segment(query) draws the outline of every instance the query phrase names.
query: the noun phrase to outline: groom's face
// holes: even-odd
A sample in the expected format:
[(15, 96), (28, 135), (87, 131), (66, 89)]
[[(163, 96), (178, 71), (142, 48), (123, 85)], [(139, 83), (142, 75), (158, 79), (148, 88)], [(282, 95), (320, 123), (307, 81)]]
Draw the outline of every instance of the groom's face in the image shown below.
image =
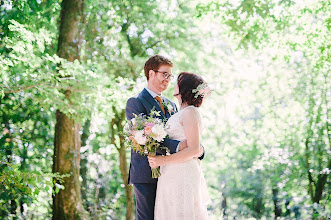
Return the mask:
[(171, 66), (163, 65), (156, 71), (150, 70), (150, 82), (157, 91), (158, 92), (160, 93), (167, 89), (168, 86), (170, 81), (169, 77), (168, 79), (164, 77), (164, 73), (172, 74), (172, 68)]

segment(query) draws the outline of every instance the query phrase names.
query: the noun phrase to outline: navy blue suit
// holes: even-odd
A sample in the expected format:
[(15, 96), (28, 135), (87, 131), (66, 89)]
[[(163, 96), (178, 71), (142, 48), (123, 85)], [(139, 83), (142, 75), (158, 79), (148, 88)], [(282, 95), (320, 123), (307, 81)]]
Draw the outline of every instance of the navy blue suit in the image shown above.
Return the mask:
[[(131, 161), (128, 182), (128, 184), (134, 184), (134, 189), (136, 201), (137, 220), (154, 220), (154, 209), (157, 183), (157, 179), (153, 178), (152, 177), (151, 169), (148, 162), (148, 158), (132, 150), (131, 151)], [(142, 92), (135, 96), (128, 99), (126, 107), (126, 115), (128, 120), (134, 119), (134, 114), (138, 115), (142, 113), (145, 115), (149, 115), (149, 114), (154, 107), (156, 111), (160, 111), (160, 116), (156, 116), (161, 119), (168, 119), (171, 115), (167, 110), (163, 113), (158, 103), (145, 88)], [(168, 139), (166, 137), (162, 145), (167, 147), (170, 151), (170, 153), (175, 153), (178, 145), (179, 141)], [(169, 100), (163, 97), (163, 103), (170, 104), (173, 108), (173, 113), (177, 112), (177, 108), (175, 104)], [(161, 153), (165, 154), (165, 152), (158, 152), (159, 155)]]
[[(137, 220), (154, 220), (154, 209), (157, 183), (157, 179), (153, 179), (147, 156), (142, 156), (131, 149), (131, 161), (129, 173), (128, 184), (134, 184), (134, 189), (136, 201)], [(161, 115), (156, 117), (162, 119), (166, 119), (170, 118), (171, 114), (177, 113), (177, 108), (175, 104), (169, 100), (163, 97), (163, 101), (166, 105), (170, 104), (173, 108), (173, 112), (169, 113), (166, 109), (164, 115), (158, 103), (145, 88), (142, 92), (135, 96), (128, 99), (126, 107), (126, 115), (128, 120), (134, 119), (134, 114), (138, 115), (142, 113), (145, 115), (149, 115), (149, 114), (154, 107), (156, 111), (160, 111)], [(163, 144), (163, 145), (169, 149), (171, 154), (176, 152), (179, 141), (165, 138)], [(165, 154), (165, 151), (159, 151), (158, 154)], [(204, 158), (202, 156), (200, 159)]]

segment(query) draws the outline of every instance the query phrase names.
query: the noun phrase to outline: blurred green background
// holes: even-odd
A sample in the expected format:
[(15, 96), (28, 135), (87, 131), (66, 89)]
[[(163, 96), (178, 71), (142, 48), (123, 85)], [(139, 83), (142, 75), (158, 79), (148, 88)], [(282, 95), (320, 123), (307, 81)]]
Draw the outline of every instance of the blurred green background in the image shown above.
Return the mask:
[[(330, 180), (331, 158), (331, 128), (330, 115), (331, 83), (330, 76), (331, 0), (209, 0), (205, 1), (165, 0), (76, 0), (83, 4), (77, 27), (79, 37), (75, 53), (80, 58), (72, 62), (59, 54), (59, 29), (64, 2), (53, 0), (1, 0), (0, 5), (0, 76), (0, 219), (51, 219), (54, 214), (52, 198), (64, 189), (65, 173), (52, 169), (55, 137), (56, 112), (61, 112), (81, 126), (77, 133), (81, 146), (77, 150), (80, 155), (80, 172), (79, 176), (81, 199), (87, 219), (134, 219), (134, 207), (126, 205), (133, 202), (131, 187), (125, 185), (130, 154), (120, 134), (126, 121), (124, 111), (127, 98), (138, 93), (146, 84), (143, 68), (145, 62), (152, 54), (162, 54), (174, 62), (173, 74), (177, 75), (182, 71), (192, 72), (203, 76), (210, 85), (213, 91), (200, 109), (204, 123), (203, 143), (207, 154), (201, 164), (207, 181), (212, 201), (208, 208), (211, 219), (328, 219), (331, 215), (331, 184)], [(175, 101), (173, 94), (174, 80), (164, 95)], [(70, 161), (76, 154), (62, 159)], [(70, 4), (75, 0), (65, 0)], [(69, 99), (66, 92), (71, 91)]]

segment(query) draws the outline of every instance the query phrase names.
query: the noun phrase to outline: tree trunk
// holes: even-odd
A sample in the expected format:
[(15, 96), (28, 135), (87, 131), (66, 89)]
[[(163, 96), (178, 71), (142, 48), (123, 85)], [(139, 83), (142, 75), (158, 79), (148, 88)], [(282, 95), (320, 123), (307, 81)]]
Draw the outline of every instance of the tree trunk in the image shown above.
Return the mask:
[[(87, 173), (88, 167), (87, 169), (88, 162), (87, 158), (86, 158), (88, 154), (88, 151), (86, 151), (81, 155), (83, 156), (81, 160), (80, 167), (80, 173), (82, 178), (81, 195), (82, 193), (83, 204), (86, 210), (89, 210), (89, 205), (87, 201), (87, 197), (86, 190), (88, 189), (87, 182)], [(87, 143), (86, 143), (90, 134), (89, 130), (90, 128), (90, 120), (87, 120), (84, 125), (83, 128), (83, 132), (81, 138), (82, 147), (86, 146)]]
[[(317, 182), (315, 187), (315, 191), (313, 199), (313, 203), (319, 203), (322, 198), (324, 188), (327, 182), (328, 175), (325, 171), (325, 173), (320, 173), (318, 176)], [(331, 159), (329, 159), (328, 164), (328, 168), (330, 171), (331, 167)]]
[[(306, 139), (305, 142), (305, 164), (309, 183), (308, 188), (308, 190), (312, 203), (319, 203), (322, 198), (324, 188), (327, 182), (328, 174), (326, 173), (321, 173), (321, 169), (318, 175), (317, 177), (317, 181), (315, 181), (312, 174), (310, 170), (310, 153), (311, 153), (309, 149), (310, 140), (310, 134), (309, 131)], [(327, 164), (327, 168), (331, 170), (331, 159), (329, 159)], [(321, 166), (322, 161), (318, 161), (319, 168), (320, 170), (322, 165)], [(318, 153), (320, 153), (321, 149), (318, 149)]]
[(285, 217), (288, 216), (292, 215), (291, 214), (290, 203), (292, 199), (292, 197), (288, 197), (287, 199), (286, 197), (285, 206), (285, 211), (286, 209), (285, 213)]
[(132, 186), (127, 184), (128, 176), (128, 170), (126, 153), (124, 139), (121, 135), (120, 138), (120, 143), (116, 143), (115, 139), (115, 135), (119, 135), (119, 133), (123, 131), (123, 124), (122, 126), (123, 121), (126, 117), (125, 116), (125, 112), (124, 108), (121, 112), (117, 112), (115, 108), (113, 108), (114, 113), (115, 111), (115, 115), (111, 123), (110, 127), (111, 133), (111, 140), (114, 145), (115, 145), (117, 150), (118, 150), (120, 159), (120, 169), (123, 182), (125, 186), (126, 202), (127, 207), (125, 208), (127, 209), (126, 216), (126, 220), (133, 220), (134, 218), (134, 206), (133, 193)]
[(223, 194), (223, 197), (221, 205), (223, 212), (222, 211), (223, 215), (223, 219), (228, 219), (227, 212), (227, 199)]
[(79, 124), (75, 124), (73, 120), (69, 118), (58, 110), (56, 114), (55, 141), (53, 172), (58, 172), (61, 174), (70, 174), (69, 177), (64, 178), (64, 184), (65, 189), (59, 191), (59, 193), (53, 196), (53, 220), (64, 219), (86, 219), (86, 213), (83, 206), (81, 198), (79, 175), (79, 170), (80, 156), (79, 152), (80, 148)]
[[(24, 143), (23, 148), (23, 149), (21, 153), (21, 157), (22, 161), (21, 163), (20, 170), (23, 172), (27, 170), (28, 170), (28, 165), (26, 161), (28, 158), (28, 150), (26, 145)], [(27, 200), (23, 197), (19, 199), (20, 211), (23, 216), (24, 213), (24, 204), (26, 201)], [(34, 127), (35, 129), (35, 126)]]
[(272, 198), (274, 205), (274, 209), (275, 219), (276, 219), (281, 216), (282, 213), (280, 204), (279, 203), (278, 192), (279, 194), (278, 188), (275, 188), (275, 186), (272, 190), (273, 198)]
[[(80, 129), (80, 125), (59, 110), (57, 110), (56, 113), (55, 139), (54, 143), (53, 172), (57, 172), (61, 174), (70, 174), (70, 176), (65, 178), (63, 184), (65, 188), (53, 196), (53, 220), (72, 219), (87, 219), (88, 217), (82, 203), (79, 178), (80, 154), (81, 141), (79, 133)], [(64, 58), (69, 61), (73, 61), (80, 58), (79, 53), (81, 31), (79, 26), (83, 16), (83, 10), (84, 0), (63, 0), (61, 6), (62, 7), (61, 11), (58, 46), (58, 56)], [(70, 99), (71, 91), (67, 90), (65, 94), (70, 104)]]
[(120, 138), (121, 146), (119, 150), (118, 150), (120, 157), (120, 168), (123, 181), (125, 188), (126, 197), (127, 207), (126, 220), (133, 220), (134, 218), (134, 204), (133, 195), (132, 186), (127, 184), (128, 176), (128, 169), (127, 162), (126, 151), (124, 143), (124, 138), (122, 137)]

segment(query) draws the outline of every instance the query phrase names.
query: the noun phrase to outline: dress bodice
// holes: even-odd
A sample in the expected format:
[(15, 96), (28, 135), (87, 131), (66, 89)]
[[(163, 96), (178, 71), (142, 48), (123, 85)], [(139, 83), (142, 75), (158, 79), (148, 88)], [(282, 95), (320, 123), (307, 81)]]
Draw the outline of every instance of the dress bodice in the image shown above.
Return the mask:
[(168, 134), (170, 139), (179, 140), (177, 141), (182, 141), (186, 140), (186, 138), (184, 128), (182, 124), (181, 123), (181, 119), (182, 115), (188, 108), (192, 108), (196, 111), (199, 118), (199, 126), (200, 130), (199, 132), (201, 135), (202, 128), (201, 123), (201, 119), (200, 114), (197, 107), (191, 106), (185, 107), (187, 108), (182, 109), (170, 117), (167, 123), (168, 128), (167, 131)]

